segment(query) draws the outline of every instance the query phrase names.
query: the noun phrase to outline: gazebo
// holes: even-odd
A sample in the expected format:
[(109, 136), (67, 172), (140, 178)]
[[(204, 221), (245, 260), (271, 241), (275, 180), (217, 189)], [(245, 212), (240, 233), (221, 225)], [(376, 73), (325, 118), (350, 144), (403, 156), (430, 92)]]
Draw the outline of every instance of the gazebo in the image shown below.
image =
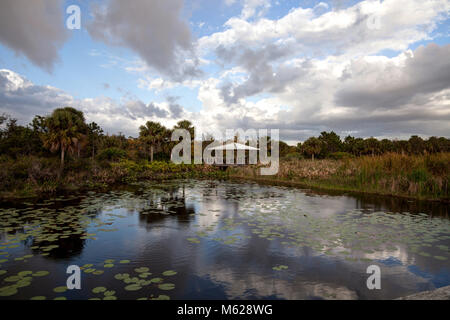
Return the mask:
[[(248, 151), (259, 151), (259, 149), (254, 147), (245, 145), (240, 143), (239, 143), (234, 142), (223, 145), (209, 148), (206, 149), (213, 151), (241, 151), (239, 150)], [(237, 166), (240, 164), (235, 163), (233, 164), (213, 164), (216, 166), (223, 167), (225, 168), (231, 166)], [(245, 160), (244, 158), (244, 162), (245, 164)]]

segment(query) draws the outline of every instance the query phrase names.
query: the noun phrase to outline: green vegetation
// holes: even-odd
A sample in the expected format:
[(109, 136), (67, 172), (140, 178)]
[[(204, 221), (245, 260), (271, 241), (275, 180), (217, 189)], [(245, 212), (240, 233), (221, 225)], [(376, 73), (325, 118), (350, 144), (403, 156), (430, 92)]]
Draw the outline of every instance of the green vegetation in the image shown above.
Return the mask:
[[(105, 134), (97, 123), (86, 123), (83, 112), (70, 107), (55, 109), (49, 116), (36, 116), (28, 126), (19, 126), (16, 120), (4, 115), (0, 117), (0, 197), (30, 197), (77, 189), (106, 188), (114, 184), (130, 183), (145, 179), (196, 178), (207, 178), (226, 177), (227, 173), (206, 165), (177, 165), (170, 163), (170, 153), (175, 143), (170, 141), (173, 129), (188, 129), (193, 137), (194, 129), (192, 123), (186, 120), (180, 122), (171, 130), (158, 123), (150, 121), (140, 127), (139, 138)], [(378, 140), (374, 138), (365, 139), (348, 136), (343, 140), (334, 132), (322, 132), (319, 137), (313, 137), (295, 146), (290, 146), (280, 140), (281, 169), (277, 176), (269, 179), (284, 180), (325, 188), (411, 196), (423, 198), (448, 199), (450, 139), (431, 137), (427, 141), (415, 135), (408, 140)], [(254, 177), (254, 166), (232, 170), (233, 176)]]
[[(160, 180), (176, 178), (207, 178), (223, 177), (225, 173), (211, 167), (200, 165), (176, 165), (169, 162), (171, 149), (174, 144), (170, 140), (172, 130), (166, 128), (159, 123), (149, 122), (140, 128), (140, 136), (136, 138), (127, 138), (123, 135), (105, 135), (102, 129), (95, 123), (86, 124), (83, 112), (69, 107), (54, 110), (50, 116), (36, 116), (28, 126), (19, 126), (16, 120), (4, 115), (0, 117), (0, 198), (33, 197), (77, 189), (107, 188), (115, 184), (131, 183), (143, 179), (156, 179)], [(187, 120), (178, 123), (175, 128), (185, 128), (193, 132), (193, 125)]]
[(450, 152), (422, 155), (411, 155), (392, 153), (376, 156), (349, 157), (343, 156), (335, 156), (336, 160), (329, 159), (315, 160), (285, 158), (281, 159), (279, 172), (276, 176), (266, 177), (257, 176), (257, 166), (231, 169), (230, 176), (235, 177), (258, 179), (287, 182), (303, 186), (337, 190), (350, 191), (411, 197), (416, 198), (449, 200), (450, 162)]

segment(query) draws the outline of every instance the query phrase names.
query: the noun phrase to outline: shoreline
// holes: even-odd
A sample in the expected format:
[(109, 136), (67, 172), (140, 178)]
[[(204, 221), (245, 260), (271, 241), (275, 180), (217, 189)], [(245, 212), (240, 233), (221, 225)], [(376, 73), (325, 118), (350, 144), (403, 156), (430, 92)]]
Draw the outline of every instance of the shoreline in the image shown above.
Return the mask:
[(235, 175), (230, 175), (230, 179), (242, 180), (247, 181), (251, 181), (266, 184), (287, 186), (290, 187), (295, 187), (305, 189), (310, 189), (316, 191), (322, 191), (328, 193), (335, 193), (361, 195), (367, 195), (384, 197), (397, 198), (401, 199), (421, 201), (441, 203), (446, 204), (450, 204), (450, 199), (440, 198), (426, 198), (415, 196), (402, 195), (390, 193), (385, 193), (374, 191), (366, 191), (349, 188), (341, 187), (328, 187), (323, 185), (311, 183), (296, 181), (277, 179), (271, 179), (254, 177)]
[(443, 287), (436, 289), (422, 292), (395, 299), (396, 300), (450, 300), (450, 285), (448, 286)]
[[(255, 177), (227, 174), (220, 177), (212, 175), (189, 177), (181, 177), (175, 174), (171, 177), (170, 174), (158, 179), (141, 179), (138, 181), (167, 181), (179, 179), (234, 180), (254, 182), (262, 184), (284, 186), (303, 189), (307, 189), (318, 192), (323, 192), (329, 195), (355, 195), (376, 196), (386, 198), (392, 198), (427, 202), (434, 203), (450, 204), (450, 199), (444, 199), (428, 198), (379, 192), (375, 191), (364, 191), (350, 188), (340, 187), (328, 187), (323, 185), (298, 181)], [(0, 193), (0, 201), (5, 202), (15, 202), (36, 199), (45, 199), (66, 194), (72, 192), (80, 193), (92, 191), (101, 192), (106, 192), (112, 188), (132, 186), (132, 183), (122, 183), (118, 182), (107, 186), (101, 185), (93, 185), (85, 184), (68, 186), (54, 193), (46, 193), (22, 196), (16, 195), (20, 192), (6, 192)]]

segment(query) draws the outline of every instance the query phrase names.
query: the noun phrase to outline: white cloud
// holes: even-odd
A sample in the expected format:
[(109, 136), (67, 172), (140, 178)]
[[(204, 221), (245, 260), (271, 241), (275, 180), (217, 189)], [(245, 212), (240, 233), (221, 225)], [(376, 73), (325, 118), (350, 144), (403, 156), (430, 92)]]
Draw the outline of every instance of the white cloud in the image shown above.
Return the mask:
[[(278, 40), (294, 39), (298, 54), (317, 53), (339, 55), (345, 55), (352, 57), (373, 54), (385, 49), (406, 50), (410, 44), (428, 38), (428, 33), (436, 27), (436, 23), (444, 18), (450, 10), (450, 2), (437, 0), (424, 1), (418, 0), (386, 0), (382, 2), (367, 0), (346, 9), (327, 12), (317, 17), (313, 9), (300, 7), (292, 10), (286, 15), (278, 20), (262, 19), (250, 22), (242, 18), (233, 17), (225, 23), (226, 30), (199, 39), (199, 46), (203, 51), (214, 50), (219, 47), (263, 47)], [(374, 30), (367, 28), (367, 22), (375, 14), (380, 18), (380, 30)]]
[(88, 122), (94, 121), (103, 127), (106, 132), (113, 133), (123, 132), (127, 135), (137, 136), (139, 125), (144, 124), (147, 120), (159, 121), (170, 127), (176, 124), (176, 122), (191, 115), (171, 97), (161, 103), (145, 103), (140, 100), (125, 98), (120, 102), (104, 96), (84, 99), (76, 99), (64, 91), (53, 87), (36, 85), (24, 77), (12, 71), (5, 69), (0, 69), (0, 114), (4, 113), (20, 120), (22, 124), (29, 124), (35, 115), (47, 115), (57, 108), (71, 106), (81, 110), (85, 113)]

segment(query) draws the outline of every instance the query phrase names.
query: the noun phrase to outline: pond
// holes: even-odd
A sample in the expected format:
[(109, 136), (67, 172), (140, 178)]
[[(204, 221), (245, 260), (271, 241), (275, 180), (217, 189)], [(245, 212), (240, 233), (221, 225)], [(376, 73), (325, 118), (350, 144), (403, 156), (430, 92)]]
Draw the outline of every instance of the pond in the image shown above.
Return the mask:
[[(0, 299), (247, 299), (391, 299), (444, 286), (450, 285), (450, 224), (447, 204), (411, 201), (400, 199), (339, 194), (326, 194), (289, 187), (262, 185), (250, 182), (181, 180), (155, 183), (141, 183), (104, 193), (89, 192), (33, 202), (11, 204), (3, 203), (0, 209)], [(81, 267), (81, 290), (66, 290), (67, 268), (72, 265)], [(369, 276), (366, 269), (372, 265), (380, 266), (381, 273), (381, 290), (369, 290), (366, 283)]]

